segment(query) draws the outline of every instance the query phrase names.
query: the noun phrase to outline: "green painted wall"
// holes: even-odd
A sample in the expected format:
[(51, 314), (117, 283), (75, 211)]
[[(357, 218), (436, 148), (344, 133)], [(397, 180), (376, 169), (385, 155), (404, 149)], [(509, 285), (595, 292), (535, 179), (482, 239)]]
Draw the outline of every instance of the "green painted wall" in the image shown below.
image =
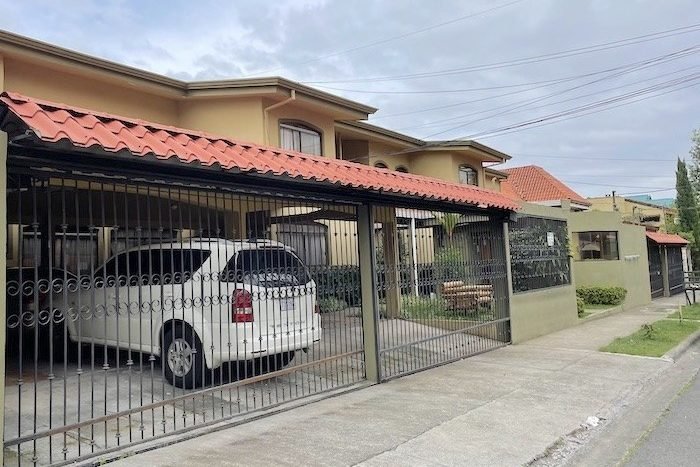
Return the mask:
[(515, 294), (511, 298), (511, 333), (513, 343), (519, 343), (566, 328), (576, 325), (578, 321), (576, 303), (575, 286), (569, 285)]
[(648, 267), (648, 260), (645, 227), (623, 223), (621, 214), (616, 212), (587, 211), (569, 214), (569, 229), (570, 233), (586, 231), (618, 231), (619, 260), (610, 261), (604, 260), (573, 261), (573, 269), (576, 285), (581, 286), (589, 285), (620, 286), (628, 290), (627, 297), (623, 305), (625, 309), (647, 304), (651, 302), (651, 294)]

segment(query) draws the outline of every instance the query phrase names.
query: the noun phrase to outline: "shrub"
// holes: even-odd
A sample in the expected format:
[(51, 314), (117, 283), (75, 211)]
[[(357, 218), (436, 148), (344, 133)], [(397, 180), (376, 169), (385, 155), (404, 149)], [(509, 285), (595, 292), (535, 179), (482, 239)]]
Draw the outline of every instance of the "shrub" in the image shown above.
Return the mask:
[(335, 297), (329, 297), (325, 298), (321, 298), (318, 300), (319, 310), (322, 313), (330, 313), (342, 311), (348, 307), (348, 304), (343, 300), (339, 299)]
[(627, 290), (621, 287), (588, 286), (586, 287), (578, 287), (576, 290), (577, 297), (581, 298), (587, 305), (618, 305), (622, 303), (626, 296)]
[(361, 303), (360, 276), (359, 267), (355, 266), (326, 266), (322, 267), (309, 267), (310, 273), (317, 286), (317, 294), (320, 299), (337, 299), (346, 303), (352, 306), (356, 306)]
[(402, 296), (401, 303), (402, 312), (406, 317), (413, 318), (431, 317), (443, 315), (446, 313), (446, 307), (444, 301), (437, 298), (406, 296)]
[(585, 312), (585, 303), (583, 299), (579, 297), (577, 297), (577, 312), (579, 317), (583, 316)]
[(434, 259), (434, 270), (438, 280), (442, 282), (450, 280), (457, 280), (463, 278), (465, 267), (465, 259), (461, 250), (455, 246), (448, 246), (439, 249), (436, 253)]

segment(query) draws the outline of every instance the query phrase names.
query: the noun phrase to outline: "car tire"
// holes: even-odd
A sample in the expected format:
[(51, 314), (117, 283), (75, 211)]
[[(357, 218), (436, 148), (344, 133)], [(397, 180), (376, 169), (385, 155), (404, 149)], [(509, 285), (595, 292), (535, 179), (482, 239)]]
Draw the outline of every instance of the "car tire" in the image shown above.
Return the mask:
[(293, 360), (295, 356), (295, 351), (285, 352), (266, 357), (263, 358), (263, 362), (267, 364), (267, 371), (275, 371), (280, 370), (285, 367)]
[(174, 325), (166, 323), (164, 333), (161, 359), (164, 376), (168, 383), (182, 389), (193, 389), (206, 385), (209, 370), (205, 365), (202, 342), (190, 326), (180, 324)]

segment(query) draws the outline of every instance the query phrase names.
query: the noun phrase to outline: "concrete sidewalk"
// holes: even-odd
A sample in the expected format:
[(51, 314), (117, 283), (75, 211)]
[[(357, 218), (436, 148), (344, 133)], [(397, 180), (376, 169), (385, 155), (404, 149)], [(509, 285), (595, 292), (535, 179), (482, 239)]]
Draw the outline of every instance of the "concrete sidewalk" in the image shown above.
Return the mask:
[(597, 349), (614, 338), (631, 333), (643, 324), (662, 317), (677, 305), (678, 299), (656, 301), (647, 307), (602, 318), (519, 345), (504, 348), (441, 367), (328, 399), (121, 460), (116, 465), (337, 465), (521, 465), (534, 459), (562, 436), (582, 426), (589, 416), (612, 417), (621, 406), (634, 399), (640, 387), (672, 366), (671, 360), (599, 353)]

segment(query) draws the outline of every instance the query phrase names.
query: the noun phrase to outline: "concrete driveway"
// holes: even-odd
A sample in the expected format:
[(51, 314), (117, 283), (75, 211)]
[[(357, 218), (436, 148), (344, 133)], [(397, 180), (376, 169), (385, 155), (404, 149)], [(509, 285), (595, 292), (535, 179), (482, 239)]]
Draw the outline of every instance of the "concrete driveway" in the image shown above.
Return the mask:
[(661, 317), (674, 303), (658, 302), (652, 306), (599, 319), (520, 345), (508, 347), (437, 368), (256, 420), (121, 460), (122, 465), (326, 465), (522, 465), (537, 457), (562, 436), (582, 427), (589, 416), (612, 417), (619, 407), (634, 399), (645, 382), (659, 377), (674, 364), (671, 360), (599, 353), (597, 349), (615, 337), (628, 334), (643, 324)]

